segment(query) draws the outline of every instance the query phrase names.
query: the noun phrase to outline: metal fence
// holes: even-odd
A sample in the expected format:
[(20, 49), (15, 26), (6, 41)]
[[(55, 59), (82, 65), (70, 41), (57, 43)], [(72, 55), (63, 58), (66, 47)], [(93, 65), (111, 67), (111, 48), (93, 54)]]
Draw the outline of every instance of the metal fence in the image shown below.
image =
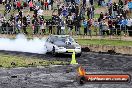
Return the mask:
[[(65, 32), (64, 33), (65, 34), (69, 34), (70, 31), (72, 35), (82, 35), (86, 34), (84, 33), (84, 29), (85, 28), (81, 27), (78, 29), (77, 30), (74, 26), (72, 30), (71, 31), (67, 25), (66, 24), (65, 29), (61, 29), (61, 27), (56, 26), (58, 25), (53, 25), (51, 26), (46, 26), (45, 30), (43, 31), (41, 30), (41, 26), (37, 26), (33, 27), (32, 26), (22, 27), (24, 26), (18, 27), (15, 26), (9, 27), (8, 26), (4, 27), (0, 26), (0, 34), (9, 34), (24, 33), (26, 30), (28, 33), (29, 34), (34, 34), (34, 31), (36, 31), (35, 35), (36, 34), (48, 34), (46, 35), (51, 34), (58, 34), (57, 32), (60, 31), (59, 34), (61, 34), (62, 33), (61, 31)], [(113, 28), (109, 29), (108, 27), (104, 29), (102, 29), (102, 30), (96, 27), (92, 26), (92, 27), (87, 29), (87, 35), (90, 36), (107, 36), (111, 35), (115, 36), (113, 35), (122, 36), (126, 35), (130, 36), (128, 35), (132, 36), (132, 26), (128, 29), (127, 27), (123, 27), (123, 29), (120, 25), (120, 28)]]

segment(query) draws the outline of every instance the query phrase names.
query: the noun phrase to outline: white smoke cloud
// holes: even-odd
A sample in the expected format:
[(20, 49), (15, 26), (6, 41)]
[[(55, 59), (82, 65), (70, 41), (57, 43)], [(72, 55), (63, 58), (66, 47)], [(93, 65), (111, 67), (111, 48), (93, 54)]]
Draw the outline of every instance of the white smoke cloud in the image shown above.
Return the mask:
[(0, 50), (13, 51), (26, 52), (33, 53), (44, 54), (48, 51), (47, 50), (44, 45), (45, 43), (45, 39), (43, 38), (44, 39), (35, 38), (28, 40), (24, 35), (20, 34), (18, 35), (17, 35), (16, 39), (2, 38), (0, 38)]

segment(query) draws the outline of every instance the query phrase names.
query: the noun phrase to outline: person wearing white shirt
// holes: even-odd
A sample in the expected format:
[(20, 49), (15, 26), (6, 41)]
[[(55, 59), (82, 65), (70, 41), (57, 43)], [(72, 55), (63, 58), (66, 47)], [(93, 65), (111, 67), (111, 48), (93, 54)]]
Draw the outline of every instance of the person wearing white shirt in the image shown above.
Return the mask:
[(43, 10), (40, 8), (38, 11), (38, 15), (42, 16), (43, 14)]
[(26, 18), (27, 18), (27, 22), (29, 26), (30, 24), (31, 18), (29, 14), (28, 14)]
[(17, 25), (18, 33), (22, 32), (21, 31), (21, 20), (18, 20)]

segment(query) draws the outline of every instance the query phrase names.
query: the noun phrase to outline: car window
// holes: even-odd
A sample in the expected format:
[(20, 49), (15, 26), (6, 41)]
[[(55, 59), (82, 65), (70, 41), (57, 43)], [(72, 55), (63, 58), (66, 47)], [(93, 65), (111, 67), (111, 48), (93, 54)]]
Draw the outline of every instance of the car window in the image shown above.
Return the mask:
[(75, 40), (71, 37), (69, 37), (69, 41), (71, 42), (75, 42)]
[(56, 36), (52, 37), (49, 41), (50, 42), (58, 42), (56, 41), (60, 42), (60, 41), (65, 43), (68, 39), (71, 43), (75, 42), (75, 40), (71, 37), (67, 36), (69, 37), (61, 37)]

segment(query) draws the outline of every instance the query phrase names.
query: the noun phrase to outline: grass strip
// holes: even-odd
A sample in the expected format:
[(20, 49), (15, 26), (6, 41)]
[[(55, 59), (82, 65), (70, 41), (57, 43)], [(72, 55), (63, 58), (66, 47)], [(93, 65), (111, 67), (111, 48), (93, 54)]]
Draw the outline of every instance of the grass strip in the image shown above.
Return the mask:
[(68, 62), (58, 61), (52, 61), (35, 58), (26, 57), (22, 56), (16, 56), (12, 55), (0, 54), (0, 67), (3, 68), (7, 68), (22, 67), (31, 67), (42, 66), (57, 65), (65, 65), (70, 64)]

